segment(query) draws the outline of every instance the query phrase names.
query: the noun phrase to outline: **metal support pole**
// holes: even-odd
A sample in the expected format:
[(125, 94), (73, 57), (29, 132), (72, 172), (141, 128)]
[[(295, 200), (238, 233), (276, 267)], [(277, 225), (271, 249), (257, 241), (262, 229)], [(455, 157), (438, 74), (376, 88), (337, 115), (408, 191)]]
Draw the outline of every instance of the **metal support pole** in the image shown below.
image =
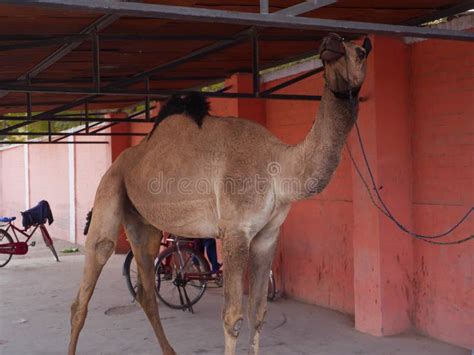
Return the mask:
[(253, 94), (257, 97), (259, 96), (260, 92), (260, 84), (259, 61), (259, 54), (258, 33), (255, 27), (252, 30), (252, 62), (253, 84)]
[(323, 71), (324, 69), (323, 67), (319, 67), (311, 70), (305, 73), (291, 79), (287, 81), (281, 83), (273, 87), (266, 90), (261, 93), (263, 95), (267, 95), (291, 85), (305, 79), (318, 73)]
[[(142, 119), (138, 119), (134, 118), (137, 117), (143, 114), (145, 110), (142, 110), (131, 115), (126, 119), (109, 119), (94, 123), (94, 124), (90, 125), (90, 129), (97, 126), (104, 122), (112, 122), (112, 123), (104, 126), (92, 132), (89, 132), (89, 135), (94, 135), (94, 134), (99, 132), (116, 124), (124, 122), (137, 122), (146, 122), (148, 121)], [(72, 135), (72, 133), (78, 133), (82, 132), (86, 129), (84, 128), (74, 132), (65, 134), (65, 135), (54, 140), (53, 142), (58, 142)]]
[[(149, 95), (146, 96), (145, 105), (145, 110), (146, 120), (149, 121), (150, 121), (150, 99)], [(145, 80), (145, 89), (148, 93), (150, 89), (150, 83), (149, 78), (148, 76)]]
[(263, 14), (269, 14), (269, 1), (267, 0), (260, 0), (260, 13)]
[[(90, 133), (74, 132), (68, 133), (68, 136), (95, 136), (93, 135), (100, 136), (145, 136), (148, 134), (144, 133), (120, 132), (100, 133), (98, 132), (106, 128), (105, 127), (97, 129), (99, 130)], [(49, 131), (45, 132), (9, 132), (4, 135), (7, 136), (49, 136), (48, 141), (52, 141), (50, 136), (61, 136), (65, 134), (61, 132), (54, 133)], [(0, 143), (1, 145), (1, 140)]]
[(99, 38), (97, 34), (98, 33), (94, 33), (93, 38), (93, 80), (96, 91), (100, 92), (100, 85), (101, 87), (100, 78), (100, 49)]
[[(31, 120), (32, 118), (32, 100), (31, 93), (29, 92), (26, 93), (27, 107), (27, 116), (28, 120)], [(28, 76), (26, 80), (28, 85), (32, 84), (31, 83), (31, 80), (29, 76)]]
[[(133, 96), (142, 98), (147, 96), (160, 98), (164, 98), (171, 95), (181, 95), (188, 94), (197, 90), (167, 89), (153, 89), (149, 91), (132, 89), (102, 89), (100, 93), (99, 93), (93, 89), (76, 88), (70, 89), (51, 87), (38, 87), (32, 86), (28, 87), (24, 86), (6, 86), (0, 85), (0, 90), (7, 90), (13, 92), (45, 93), (54, 94), (87, 94), (96, 97), (106, 95), (131, 97)], [(202, 96), (221, 98), (251, 98), (255, 97), (255, 93), (238, 93), (216, 92), (207, 92), (201, 92)], [(84, 104), (84, 102), (89, 100), (85, 98), (74, 101), (70, 104), (63, 106), (60, 111), (56, 109), (42, 113), (32, 117), (32, 121), (28, 122), (27, 124), (33, 123), (38, 118), (50, 116), (69, 109), (76, 106)], [(312, 100), (312, 95), (296, 95), (300, 98)], [(289, 99), (294, 98), (294, 95), (278, 95), (281, 97)]]
[(109, 142), (105, 141), (76, 141), (72, 142), (64, 141), (51, 141), (53, 142), (45, 141), (25, 141), (27, 142), (21, 141), (1, 141), (0, 144), (3, 145), (17, 145), (44, 144), (75, 144), (73, 145), (82, 144), (109, 144)]
[(86, 101), (85, 106), (85, 116), (86, 120), (85, 125), (85, 132), (88, 133), (89, 133), (89, 113), (88, 104)]
[[(144, 123), (149, 122), (144, 119), (130, 119), (134, 116), (129, 116), (129, 118), (110, 118), (112, 119), (104, 118), (96, 118), (92, 117), (88, 119), (84, 117), (55, 116), (51, 116), (49, 117), (44, 117), (38, 120), (38, 122), (49, 122), (47, 121), (56, 122), (77, 122), (81, 123), (85, 122), (90, 123), (97, 123), (97, 122), (101, 123), (106, 122), (137, 122)], [(23, 120), (26, 118), (23, 116), (0, 116), (0, 122), (10, 121), (15, 120)], [(88, 128), (92, 128), (92, 125), (90, 124)]]

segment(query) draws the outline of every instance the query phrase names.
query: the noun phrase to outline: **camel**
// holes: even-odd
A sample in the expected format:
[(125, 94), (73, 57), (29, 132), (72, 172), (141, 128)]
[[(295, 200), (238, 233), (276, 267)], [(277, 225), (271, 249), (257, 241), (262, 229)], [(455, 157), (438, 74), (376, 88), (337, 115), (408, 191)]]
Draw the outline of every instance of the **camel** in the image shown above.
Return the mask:
[(95, 196), (93, 214), (85, 248), (85, 265), (77, 297), (71, 307), (71, 328), (69, 355), (75, 354), (79, 335), (85, 321), (89, 302), (102, 269), (114, 251), (119, 233), (119, 227), (123, 225), (137, 262), (139, 275), (137, 299), (151, 323), (162, 351), (165, 355), (176, 354), (167, 339), (160, 320), (155, 292), (154, 263), (164, 231), (177, 235), (195, 238), (214, 237), (222, 240), (222, 253), (224, 268), (224, 302), (222, 314), (225, 354), (234, 355), (243, 319), (243, 275), (248, 266), (249, 276), (248, 319), (250, 334), (248, 354), (258, 354), (260, 335), (267, 308), (267, 282), (281, 227), (293, 202), (318, 194), (326, 187), (339, 163), (342, 148), (353, 125), (357, 111), (357, 96), (365, 77), (367, 57), (372, 47), (367, 37), (362, 46), (344, 40), (334, 33), (324, 38), (320, 47), (320, 55), (325, 67), (324, 75), (325, 85), (317, 117), (304, 141), (296, 145), (284, 144), (261, 125), (248, 120), (230, 117), (216, 117), (209, 114), (209, 105), (204, 97), (197, 93), (173, 97), (162, 107), (152, 132), (139, 144), (124, 151), (114, 162), (102, 178)]

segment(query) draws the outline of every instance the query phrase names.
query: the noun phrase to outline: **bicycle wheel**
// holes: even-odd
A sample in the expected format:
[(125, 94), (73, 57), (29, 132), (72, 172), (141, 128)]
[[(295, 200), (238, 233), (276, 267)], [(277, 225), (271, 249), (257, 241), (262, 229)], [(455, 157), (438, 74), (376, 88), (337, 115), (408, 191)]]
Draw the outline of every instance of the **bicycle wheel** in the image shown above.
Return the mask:
[(138, 276), (138, 268), (134, 256), (133, 252), (130, 250), (127, 254), (124, 262), (123, 269), (123, 274), (125, 277), (127, 287), (130, 293), (135, 300), (137, 294)]
[(129, 251), (124, 262), (123, 271), (126, 281), (127, 287), (130, 293), (133, 297), (135, 300), (136, 296), (136, 292), (138, 279), (138, 269), (135, 261), (134, 260), (134, 256), (132, 251)]
[(164, 250), (159, 256), (156, 266), (157, 295), (162, 302), (171, 308), (176, 309), (183, 309), (187, 308), (186, 299), (186, 294), (189, 301), (189, 305), (191, 306), (197, 303), (203, 295), (207, 286), (207, 279), (210, 274), (209, 265), (202, 255), (187, 247), (179, 247), (179, 253), (176, 246)]
[[(0, 245), (3, 244), (14, 243), (13, 239), (5, 230), (1, 229), (0, 230)], [(6, 254), (0, 253), (0, 267), (2, 267), (8, 264), (12, 257), (12, 254)]]
[(274, 301), (276, 297), (276, 284), (274, 276), (272, 270), (270, 270), (269, 280), (268, 284), (268, 288), (267, 299), (270, 301)]

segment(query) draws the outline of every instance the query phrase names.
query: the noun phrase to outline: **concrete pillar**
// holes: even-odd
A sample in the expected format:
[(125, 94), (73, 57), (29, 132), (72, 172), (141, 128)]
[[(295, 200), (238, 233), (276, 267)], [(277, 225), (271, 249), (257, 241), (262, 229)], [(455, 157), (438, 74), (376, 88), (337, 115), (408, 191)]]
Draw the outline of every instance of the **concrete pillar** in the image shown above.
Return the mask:
[[(409, 48), (400, 40), (375, 36), (373, 40), (374, 49), (369, 58), (368, 67), (368, 76), (362, 91), (362, 96), (368, 99), (360, 105), (358, 122), (363, 136), (366, 151), (377, 182), (380, 193), (395, 216), (408, 228), (412, 228), (412, 167), (409, 98)], [(353, 167), (352, 171), (353, 189), (354, 236), (353, 240), (354, 260), (355, 327), (360, 331), (378, 336), (395, 334), (407, 330), (411, 324), (413, 249), (413, 240), (403, 233), (375, 208), (370, 201), (367, 191)], [(365, 176), (369, 179), (354, 131), (349, 140), (354, 156)]]
[[(116, 160), (119, 155), (126, 149), (131, 146), (131, 141), (130, 136), (111, 136), (111, 141), (112, 162)], [(111, 133), (130, 133), (130, 124), (126, 123), (121, 123), (111, 127), (110, 130)], [(117, 113), (113, 114), (110, 114), (110, 118), (123, 118), (127, 117), (125, 113)]]
[[(211, 99), (211, 113), (220, 116), (231, 116), (238, 117), (254, 121), (265, 126), (266, 120), (265, 104), (264, 100), (256, 99)], [(246, 73), (238, 73), (233, 75), (225, 81), (225, 86), (230, 86), (230, 89), (226, 92), (237, 93), (252, 93), (253, 87), (252, 74)]]

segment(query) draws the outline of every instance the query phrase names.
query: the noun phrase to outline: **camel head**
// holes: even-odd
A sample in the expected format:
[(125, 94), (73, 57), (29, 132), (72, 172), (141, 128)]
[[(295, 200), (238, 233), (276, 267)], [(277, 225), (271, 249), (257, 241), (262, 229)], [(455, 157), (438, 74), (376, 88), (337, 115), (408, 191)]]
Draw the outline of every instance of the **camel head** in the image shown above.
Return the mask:
[(366, 60), (372, 48), (369, 38), (366, 38), (361, 46), (351, 42), (347, 42), (340, 36), (334, 33), (331, 33), (323, 39), (319, 50), (320, 56), (325, 68), (325, 76), (326, 85), (334, 92), (345, 92), (351, 89), (356, 89), (360, 88), (365, 78), (366, 70)]

